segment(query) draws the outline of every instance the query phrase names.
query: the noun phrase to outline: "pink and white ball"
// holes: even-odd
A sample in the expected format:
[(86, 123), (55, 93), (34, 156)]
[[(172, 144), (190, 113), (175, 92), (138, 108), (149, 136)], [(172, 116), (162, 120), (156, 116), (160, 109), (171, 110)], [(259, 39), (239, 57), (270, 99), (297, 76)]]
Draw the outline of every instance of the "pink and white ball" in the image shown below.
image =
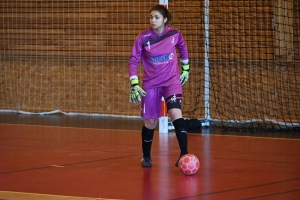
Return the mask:
[(195, 155), (191, 154), (186, 154), (181, 157), (178, 163), (178, 166), (180, 170), (181, 171), (186, 175), (190, 175), (195, 174), (198, 170), (200, 166), (200, 163), (198, 159)]

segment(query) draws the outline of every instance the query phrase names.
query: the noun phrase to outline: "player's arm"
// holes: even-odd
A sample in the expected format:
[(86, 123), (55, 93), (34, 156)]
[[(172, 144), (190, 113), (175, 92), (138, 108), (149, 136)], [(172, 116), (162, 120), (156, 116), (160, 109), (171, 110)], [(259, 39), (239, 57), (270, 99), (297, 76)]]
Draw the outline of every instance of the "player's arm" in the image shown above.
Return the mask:
[(142, 42), (139, 36), (138, 36), (135, 41), (132, 49), (128, 65), (128, 69), (130, 78), (130, 102), (137, 103), (141, 102), (141, 96), (145, 96), (146, 94), (146, 92), (140, 87), (138, 78), (137, 73), (138, 75), (138, 65), (141, 58), (142, 48)]
[(179, 31), (178, 40), (178, 44), (177, 42), (176, 46), (178, 49), (180, 56), (181, 65), (181, 69), (180, 80), (182, 85), (183, 85), (187, 82), (189, 78), (190, 68), (188, 56), (188, 51), (187, 46), (183, 37), (181, 33)]
[(135, 76), (137, 76), (138, 72), (138, 65), (140, 61), (142, 53), (143, 48), (142, 41), (140, 36), (138, 36), (135, 40), (133, 45), (129, 60), (128, 65), (128, 72), (130, 77)]

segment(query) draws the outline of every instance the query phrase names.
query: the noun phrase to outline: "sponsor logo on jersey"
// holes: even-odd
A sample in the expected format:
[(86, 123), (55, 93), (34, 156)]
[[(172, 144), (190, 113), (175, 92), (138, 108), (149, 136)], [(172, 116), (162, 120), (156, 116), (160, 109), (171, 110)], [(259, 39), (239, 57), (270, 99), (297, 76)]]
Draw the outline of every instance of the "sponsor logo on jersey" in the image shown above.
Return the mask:
[(173, 59), (174, 57), (174, 53), (169, 54), (171, 55), (164, 55), (155, 57), (151, 57), (150, 60), (155, 64), (161, 64), (165, 63), (165, 62)]

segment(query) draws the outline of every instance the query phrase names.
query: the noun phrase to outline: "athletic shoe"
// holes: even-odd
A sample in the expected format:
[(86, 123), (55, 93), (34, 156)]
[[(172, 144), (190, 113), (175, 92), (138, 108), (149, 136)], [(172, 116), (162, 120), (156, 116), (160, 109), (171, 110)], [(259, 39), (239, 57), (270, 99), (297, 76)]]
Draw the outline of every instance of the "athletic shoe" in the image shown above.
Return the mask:
[(149, 157), (143, 157), (141, 161), (142, 168), (143, 167), (152, 167), (151, 158)]

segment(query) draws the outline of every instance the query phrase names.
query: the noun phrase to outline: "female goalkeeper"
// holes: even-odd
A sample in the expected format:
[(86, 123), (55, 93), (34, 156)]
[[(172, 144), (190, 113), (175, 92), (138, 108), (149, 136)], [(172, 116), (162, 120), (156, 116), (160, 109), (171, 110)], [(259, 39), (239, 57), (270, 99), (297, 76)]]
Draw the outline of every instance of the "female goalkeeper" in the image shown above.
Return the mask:
[[(130, 101), (136, 103), (141, 102), (141, 116), (144, 120), (144, 125), (142, 129), (142, 143), (143, 157), (141, 163), (142, 167), (152, 167), (150, 152), (155, 128), (157, 124), (158, 120), (161, 116), (161, 100), (163, 96), (167, 106), (168, 114), (175, 128), (176, 135), (180, 148), (180, 156), (174, 166), (178, 166), (178, 161), (182, 155), (188, 154), (187, 141), (187, 130), (185, 122), (182, 116), (181, 104), (183, 91), (182, 87), (188, 80), (190, 71), (187, 46), (182, 35), (179, 30), (173, 28), (168, 25), (171, 20), (171, 14), (165, 6), (157, 5), (150, 10), (150, 23), (151, 27), (145, 30), (138, 35), (134, 42), (128, 65), (131, 86)], [(138, 64), (140, 60), (144, 70), (143, 81), (142, 86), (139, 85), (138, 74)], [(178, 59), (176, 53), (176, 48), (179, 51), (182, 71), (181, 74), (178, 65)]]

